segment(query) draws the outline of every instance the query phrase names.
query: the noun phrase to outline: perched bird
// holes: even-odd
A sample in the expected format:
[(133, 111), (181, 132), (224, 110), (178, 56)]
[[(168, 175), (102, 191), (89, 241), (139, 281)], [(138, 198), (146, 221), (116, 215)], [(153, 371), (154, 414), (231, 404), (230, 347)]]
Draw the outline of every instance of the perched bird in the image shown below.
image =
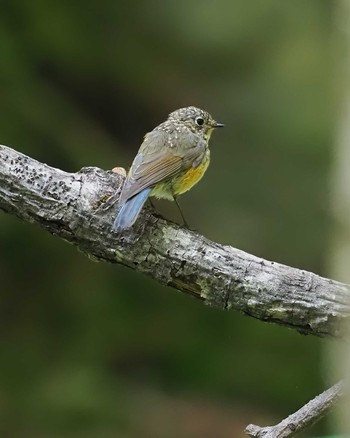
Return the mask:
[(167, 120), (146, 134), (126, 178), (119, 200), (120, 209), (113, 225), (114, 230), (121, 231), (130, 227), (134, 224), (146, 200), (150, 196), (176, 201), (177, 196), (191, 189), (203, 176), (210, 162), (210, 153), (208, 144), (213, 128), (223, 127), (224, 125), (215, 121), (209, 113), (193, 106), (177, 109), (169, 115)]

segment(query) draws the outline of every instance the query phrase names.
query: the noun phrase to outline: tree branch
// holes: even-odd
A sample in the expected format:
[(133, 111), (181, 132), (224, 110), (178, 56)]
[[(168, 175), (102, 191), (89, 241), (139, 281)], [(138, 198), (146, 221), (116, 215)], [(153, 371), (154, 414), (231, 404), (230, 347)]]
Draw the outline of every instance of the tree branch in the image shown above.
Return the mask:
[(247, 435), (253, 438), (283, 438), (292, 437), (316, 423), (330, 411), (342, 396), (344, 391), (344, 383), (341, 381), (322, 393), (309, 402), (300, 409), (285, 419), (275, 426), (261, 427), (252, 424), (247, 426), (245, 430)]
[(321, 336), (342, 336), (342, 321), (349, 320), (350, 308), (350, 286), (311, 273), (259, 258), (229, 246), (221, 245), (193, 232), (154, 215), (146, 207), (133, 228), (121, 235), (111, 232), (111, 225), (116, 212), (116, 204), (109, 201), (110, 196), (117, 200), (123, 180), (123, 176), (96, 168), (84, 168), (76, 173), (68, 173), (48, 166), (4, 146), (0, 146), (0, 209), (39, 226), (75, 245), (90, 257), (96, 260), (122, 264), (150, 276), (162, 284), (173, 287), (202, 300), (206, 303), (224, 309), (233, 309), (258, 319), (291, 327), (303, 333)]

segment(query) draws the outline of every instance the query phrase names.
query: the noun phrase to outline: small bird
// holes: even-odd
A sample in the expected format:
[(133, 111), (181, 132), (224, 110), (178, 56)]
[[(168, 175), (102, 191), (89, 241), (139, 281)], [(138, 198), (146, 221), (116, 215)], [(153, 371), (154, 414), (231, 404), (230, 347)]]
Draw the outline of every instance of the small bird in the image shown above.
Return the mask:
[(213, 129), (225, 126), (215, 121), (207, 111), (191, 106), (182, 108), (170, 113), (167, 120), (146, 134), (143, 141), (129, 171), (122, 189), (119, 201), (120, 209), (113, 225), (113, 229), (119, 232), (132, 226), (135, 222), (144, 204), (149, 196), (175, 201), (178, 206), (177, 196), (191, 189), (203, 176), (210, 162), (210, 154), (208, 143)]

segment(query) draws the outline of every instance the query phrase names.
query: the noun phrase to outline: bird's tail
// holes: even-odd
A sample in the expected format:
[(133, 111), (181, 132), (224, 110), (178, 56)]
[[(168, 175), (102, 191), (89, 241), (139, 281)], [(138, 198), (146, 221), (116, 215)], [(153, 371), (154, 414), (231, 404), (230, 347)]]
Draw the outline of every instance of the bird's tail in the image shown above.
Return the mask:
[(126, 201), (119, 211), (117, 216), (113, 225), (113, 229), (117, 231), (121, 231), (130, 227), (134, 224), (140, 212), (150, 193), (153, 188), (146, 188), (136, 195)]

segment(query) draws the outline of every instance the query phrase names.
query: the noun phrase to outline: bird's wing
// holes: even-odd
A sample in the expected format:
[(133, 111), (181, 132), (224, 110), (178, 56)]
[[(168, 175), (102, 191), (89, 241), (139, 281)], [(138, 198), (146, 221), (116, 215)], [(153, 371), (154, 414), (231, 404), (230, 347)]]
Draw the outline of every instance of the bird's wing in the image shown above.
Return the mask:
[(195, 163), (199, 163), (205, 151), (205, 141), (200, 141), (192, 147), (184, 148), (173, 148), (167, 147), (164, 143), (164, 137), (162, 144), (157, 145), (153, 142), (160, 139), (154, 138), (152, 144), (148, 149), (145, 143), (152, 140), (146, 137), (130, 169), (121, 194), (120, 202), (123, 203), (146, 188), (154, 186), (159, 183), (170, 179), (180, 171), (188, 169)]

